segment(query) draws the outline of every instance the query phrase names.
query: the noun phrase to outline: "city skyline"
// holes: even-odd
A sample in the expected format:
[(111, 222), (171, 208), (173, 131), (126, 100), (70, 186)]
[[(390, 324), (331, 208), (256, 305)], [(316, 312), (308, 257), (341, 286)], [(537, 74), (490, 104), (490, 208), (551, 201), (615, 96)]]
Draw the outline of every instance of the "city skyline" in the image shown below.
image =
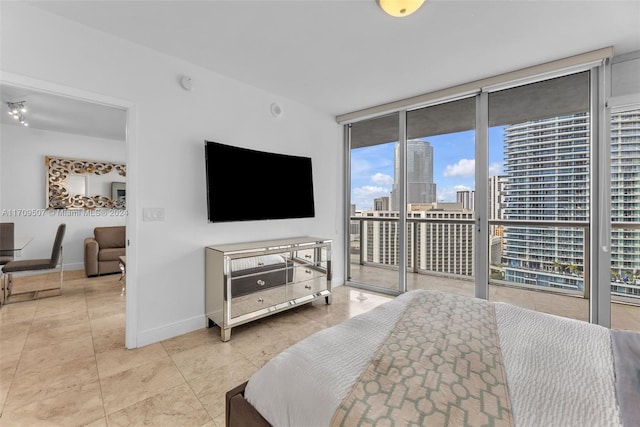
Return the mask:
[[(463, 190), (475, 190), (475, 132), (471, 130), (462, 132), (415, 139), (429, 142), (433, 148), (433, 179), (436, 184), (437, 195), (436, 202), (455, 202), (457, 192)], [(351, 150), (351, 168), (352, 172), (351, 193), (351, 203), (356, 205), (356, 209), (363, 211), (373, 209), (373, 202), (375, 198), (384, 197), (390, 197), (394, 181), (394, 152), (396, 141), (387, 143), (360, 148)], [(489, 129), (489, 175), (493, 176), (502, 174), (503, 160), (503, 138), (504, 126), (497, 126)]]

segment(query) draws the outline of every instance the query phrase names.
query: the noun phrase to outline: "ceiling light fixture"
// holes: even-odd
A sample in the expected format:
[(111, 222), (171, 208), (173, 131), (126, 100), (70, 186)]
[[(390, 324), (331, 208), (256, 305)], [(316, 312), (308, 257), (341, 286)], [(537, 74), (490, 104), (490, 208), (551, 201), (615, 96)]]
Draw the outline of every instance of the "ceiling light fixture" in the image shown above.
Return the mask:
[(19, 121), (24, 127), (29, 125), (24, 116), (27, 111), (26, 105), (26, 101), (19, 101), (17, 102), (7, 102), (9, 110), (9, 115), (13, 117), (14, 119)]
[(382, 10), (388, 14), (395, 17), (404, 17), (409, 15), (413, 13), (421, 7), (425, 0), (376, 0), (377, 3)]

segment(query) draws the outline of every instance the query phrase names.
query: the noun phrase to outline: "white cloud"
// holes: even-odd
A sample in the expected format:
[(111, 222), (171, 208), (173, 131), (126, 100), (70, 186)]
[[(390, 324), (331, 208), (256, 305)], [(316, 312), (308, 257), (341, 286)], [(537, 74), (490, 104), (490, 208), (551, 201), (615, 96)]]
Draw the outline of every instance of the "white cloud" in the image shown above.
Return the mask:
[(380, 173), (376, 173), (371, 177), (371, 181), (376, 184), (386, 186), (391, 186), (393, 183), (393, 179), (391, 176), (384, 174)]
[(358, 209), (362, 209), (364, 210), (373, 208), (373, 199), (381, 197), (388, 197), (390, 194), (390, 190), (384, 187), (368, 186), (364, 186), (353, 189), (352, 198), (351, 202), (355, 204)]
[(473, 176), (475, 172), (475, 159), (461, 159), (457, 164), (453, 165), (447, 165), (443, 174), (446, 177), (466, 177)]
[(455, 202), (456, 200), (457, 191), (462, 191), (473, 190), (472, 188), (462, 185), (458, 185), (451, 187), (447, 187), (440, 189), (438, 189), (437, 194), (437, 200), (440, 202)]
[(389, 196), (390, 190), (384, 187), (368, 186), (362, 186), (364, 187), (355, 188), (353, 192), (357, 198), (368, 197), (372, 199), (378, 197)]

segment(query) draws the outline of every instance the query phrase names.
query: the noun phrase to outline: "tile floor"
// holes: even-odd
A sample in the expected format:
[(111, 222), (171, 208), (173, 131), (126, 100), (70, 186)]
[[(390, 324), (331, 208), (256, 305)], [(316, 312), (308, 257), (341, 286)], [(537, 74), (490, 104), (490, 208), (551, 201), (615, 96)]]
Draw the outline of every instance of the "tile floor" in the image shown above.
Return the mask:
[[(268, 360), (283, 349), (317, 331), (335, 324), (387, 301), (390, 297), (342, 286), (335, 288), (332, 305), (324, 305), (324, 299), (233, 329), (231, 341), (221, 342), (218, 328), (203, 329), (171, 339), (128, 351), (124, 346), (125, 300), (118, 274), (97, 278), (86, 278), (82, 271), (66, 272), (62, 295), (55, 297), (6, 305), (0, 308), (0, 426), (122, 426), (127, 425), (224, 427), (224, 396), (226, 391), (246, 380)], [(58, 279), (54, 274), (24, 278), (14, 286), (40, 286), (43, 281)]]

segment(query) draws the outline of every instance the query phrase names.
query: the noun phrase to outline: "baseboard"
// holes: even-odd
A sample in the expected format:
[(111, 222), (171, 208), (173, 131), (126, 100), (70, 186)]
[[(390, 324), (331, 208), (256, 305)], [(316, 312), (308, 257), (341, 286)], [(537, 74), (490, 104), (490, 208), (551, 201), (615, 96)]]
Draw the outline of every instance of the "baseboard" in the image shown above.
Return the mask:
[(63, 264), (64, 270), (64, 271), (83, 270), (84, 270), (84, 263), (80, 262), (81, 263), (67, 263)]
[(139, 332), (137, 336), (137, 347), (141, 347), (191, 332), (199, 329), (203, 329), (206, 325), (205, 321), (206, 319), (204, 315), (200, 315), (192, 318), (155, 328)]

